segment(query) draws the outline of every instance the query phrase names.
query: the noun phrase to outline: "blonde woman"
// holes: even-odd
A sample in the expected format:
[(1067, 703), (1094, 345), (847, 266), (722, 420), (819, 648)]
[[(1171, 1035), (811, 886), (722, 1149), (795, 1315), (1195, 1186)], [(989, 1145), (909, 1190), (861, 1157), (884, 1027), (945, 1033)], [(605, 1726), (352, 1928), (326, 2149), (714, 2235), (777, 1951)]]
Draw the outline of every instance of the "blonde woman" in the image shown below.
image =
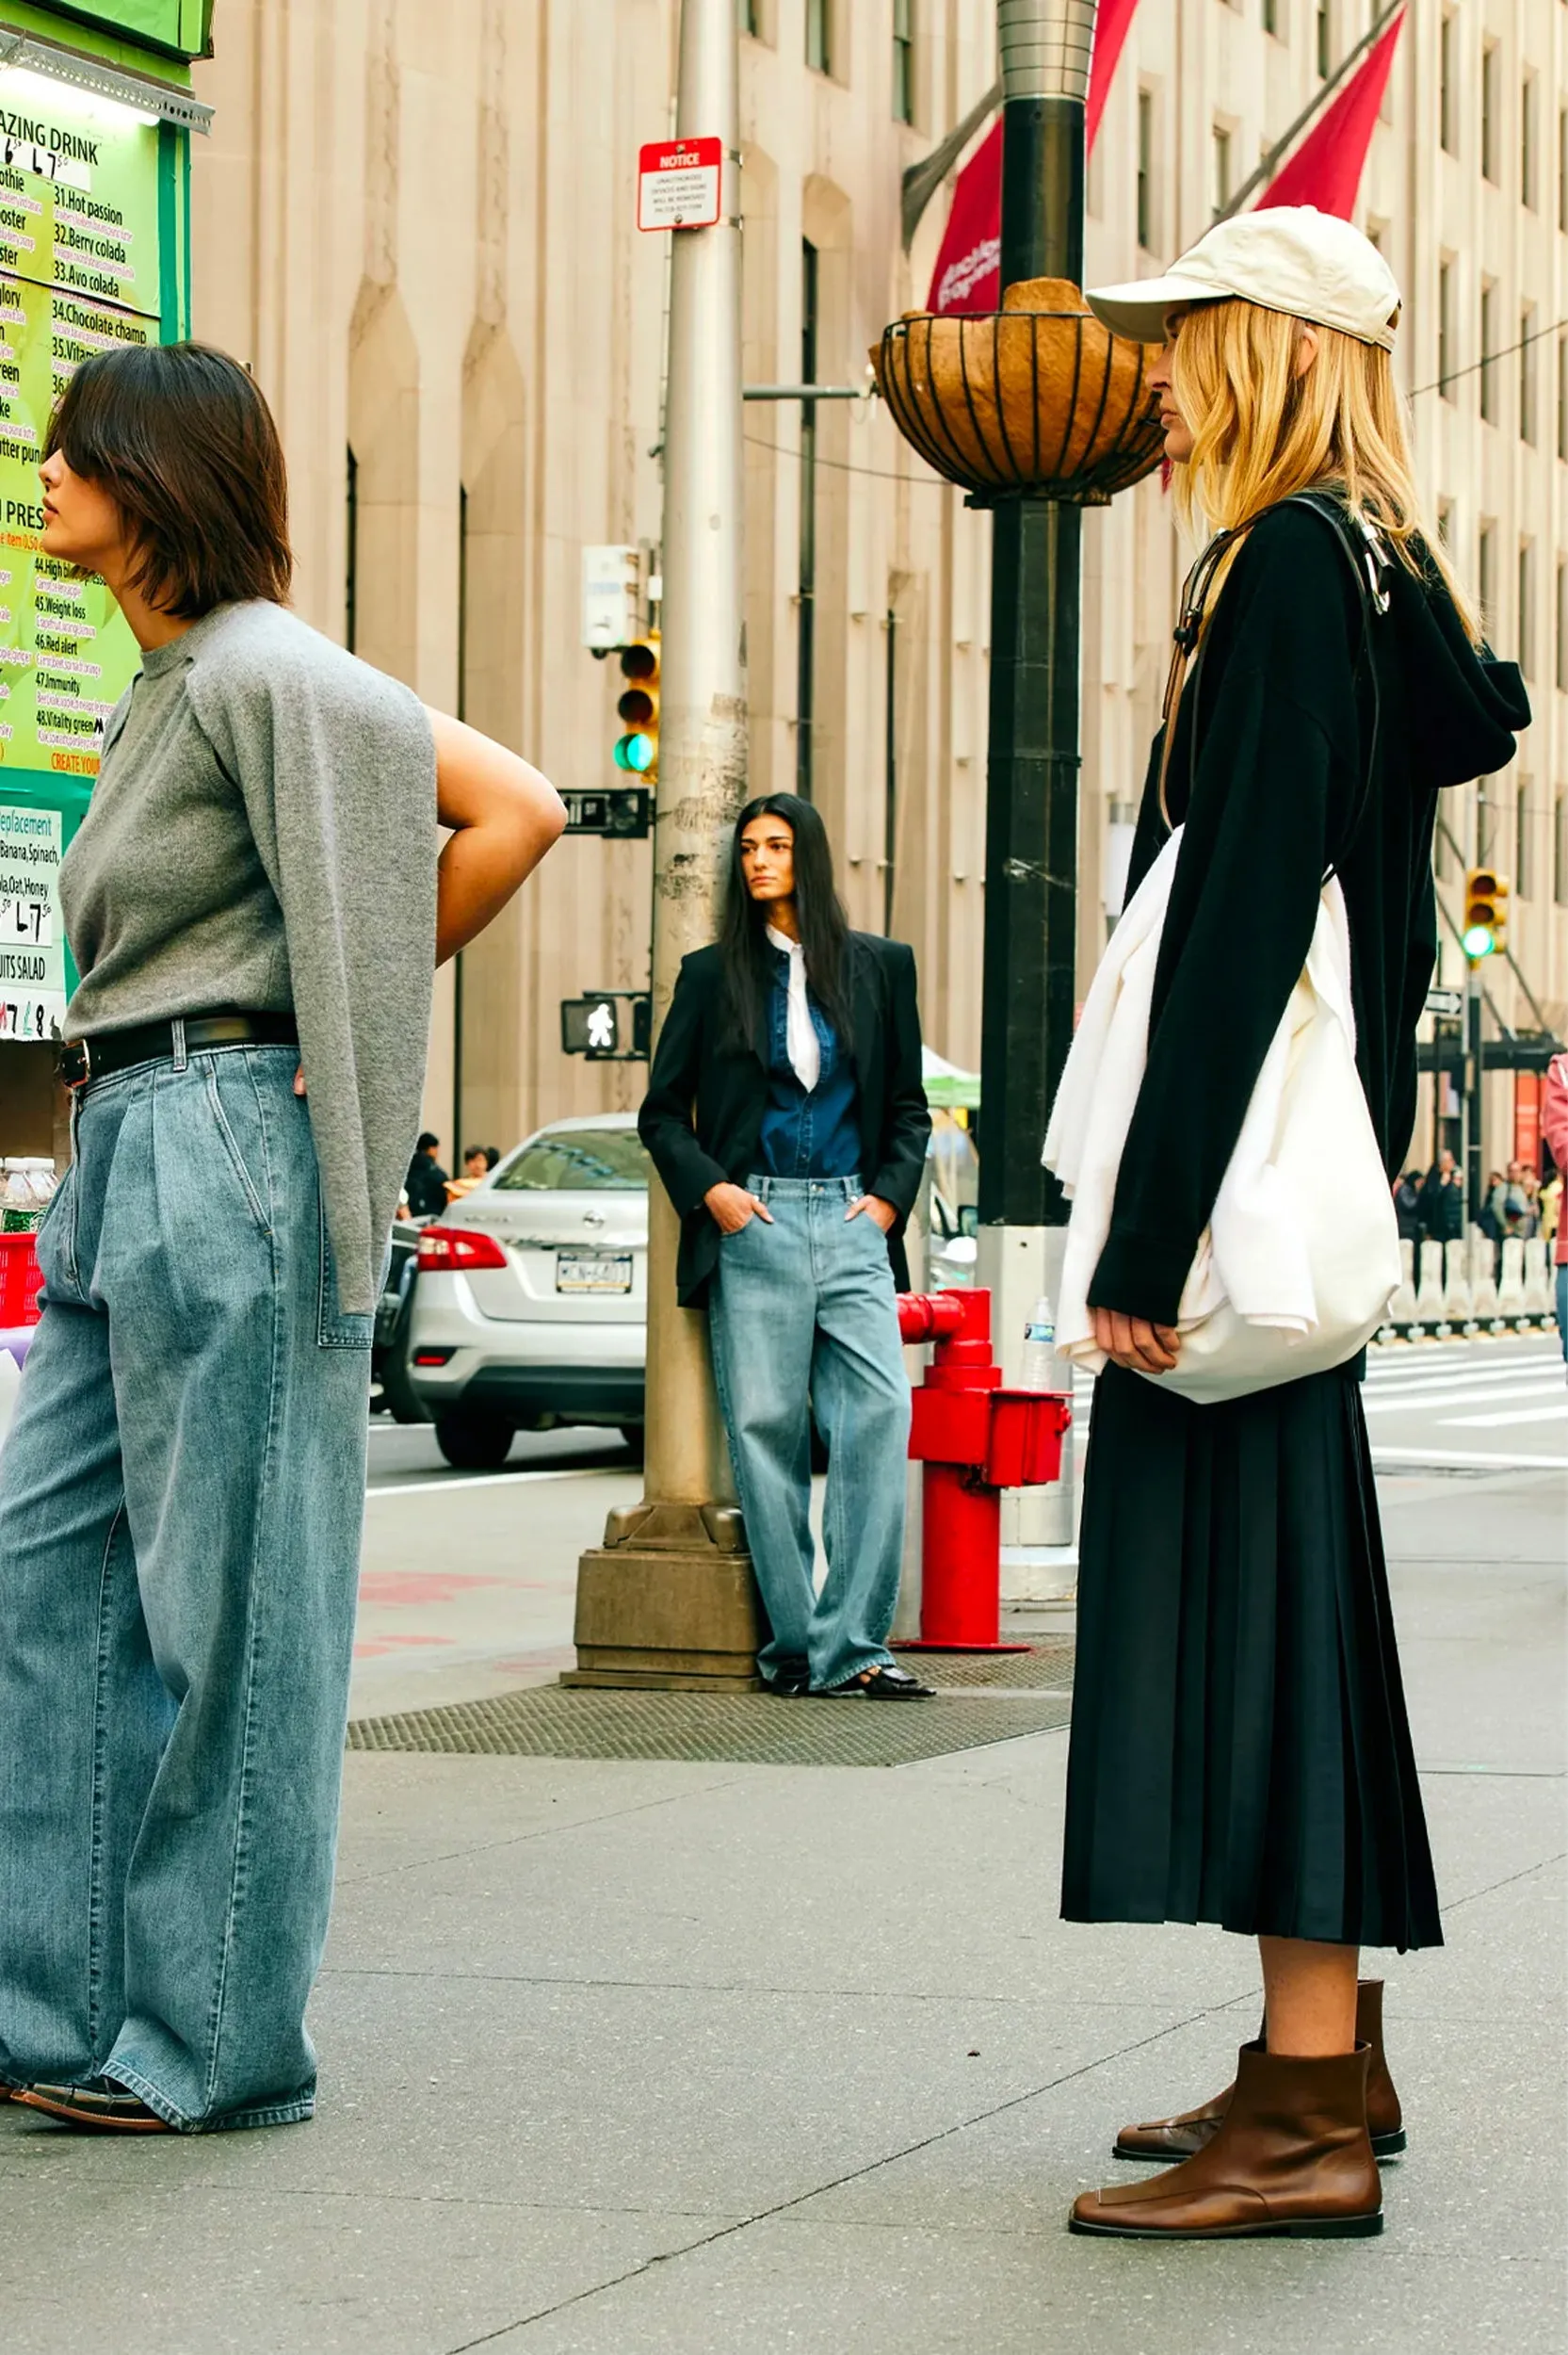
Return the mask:
[[(1349, 913), (1360, 1075), (1391, 1178), (1409, 1146), (1415, 1101), (1414, 1029), (1435, 954), (1431, 849), (1439, 790), (1506, 764), (1529, 713), (1516, 670), (1492, 661), (1417, 512), (1403, 410), (1391, 372), (1399, 292), (1381, 254), (1349, 224), (1305, 208), (1265, 210), (1218, 225), (1163, 280), (1089, 295), (1107, 325), (1163, 349), (1154, 377), (1180, 506), (1203, 534), (1227, 533), (1167, 746), (1156, 739), (1129, 880), (1135, 889), (1175, 824), (1185, 826), (1158, 960), (1144, 1072), (1090, 1302), (1109, 1363), (1098, 1385), (1081, 1538), (1078, 1653), (1065, 1837), (1063, 1915), (1082, 1921), (1204, 1921), (1260, 1941), (1266, 2030), (1241, 2052), (1236, 2085), (1192, 2112), (1122, 2131), (1116, 2155), (1181, 2163), (1080, 2198), (1075, 2230), (1156, 2238), (1377, 2233), (1382, 2221), (1375, 2152), (1404, 2147), (1398, 2103), (1382, 2055), (1379, 1985), (1358, 1982), (1358, 1948), (1440, 1944), (1438, 1904), (1401, 1687), (1359, 1384), (1361, 1361), (1221, 1405), (1191, 1404), (1151, 1380), (1178, 1362), (1177, 1306), (1266, 1053), (1306, 961), (1326, 869), (1339, 871)], [(1336, 514), (1285, 500), (1307, 491), (1338, 502)], [(1382, 611), (1355, 568), (1370, 557)]]

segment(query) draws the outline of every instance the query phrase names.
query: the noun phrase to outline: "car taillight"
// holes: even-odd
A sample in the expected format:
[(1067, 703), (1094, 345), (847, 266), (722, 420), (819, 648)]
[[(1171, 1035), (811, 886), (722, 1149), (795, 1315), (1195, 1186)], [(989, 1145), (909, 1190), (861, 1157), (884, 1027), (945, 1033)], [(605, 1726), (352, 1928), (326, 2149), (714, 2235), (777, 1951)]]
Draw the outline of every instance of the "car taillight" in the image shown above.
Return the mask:
[(501, 1245), (483, 1232), (433, 1226), (422, 1229), (418, 1245), (418, 1267), (424, 1273), (507, 1268), (508, 1260)]

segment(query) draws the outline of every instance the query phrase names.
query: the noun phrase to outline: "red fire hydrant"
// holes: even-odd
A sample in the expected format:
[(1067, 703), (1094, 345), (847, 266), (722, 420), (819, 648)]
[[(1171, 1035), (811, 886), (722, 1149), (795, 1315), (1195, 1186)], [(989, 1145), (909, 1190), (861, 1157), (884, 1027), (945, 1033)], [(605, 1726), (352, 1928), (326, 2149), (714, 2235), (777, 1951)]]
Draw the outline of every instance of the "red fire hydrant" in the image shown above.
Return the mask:
[(898, 1296), (900, 1334), (906, 1344), (935, 1340), (935, 1360), (913, 1393), (910, 1457), (924, 1463), (921, 1626), (920, 1640), (898, 1648), (984, 1650), (1027, 1649), (1000, 1643), (1000, 1490), (1007, 1487), (1043, 1485), (1059, 1476), (1062, 1434), (1071, 1422), (1071, 1399), (1062, 1393), (1003, 1389), (991, 1343), (991, 1294), (986, 1289)]

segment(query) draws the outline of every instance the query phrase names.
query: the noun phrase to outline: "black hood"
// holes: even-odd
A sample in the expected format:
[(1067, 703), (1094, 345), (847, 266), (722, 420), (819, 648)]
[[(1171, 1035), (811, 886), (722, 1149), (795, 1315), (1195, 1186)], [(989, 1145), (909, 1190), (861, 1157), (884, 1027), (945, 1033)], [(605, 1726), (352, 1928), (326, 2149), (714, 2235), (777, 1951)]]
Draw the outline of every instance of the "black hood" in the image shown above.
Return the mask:
[(1431, 788), (1460, 785), (1505, 768), (1514, 757), (1516, 734), (1530, 723), (1530, 706), (1519, 667), (1471, 644), (1445, 583), (1430, 563), (1419, 579), (1397, 560), (1391, 567), (1391, 612), (1405, 684), (1404, 705), (1413, 774)]

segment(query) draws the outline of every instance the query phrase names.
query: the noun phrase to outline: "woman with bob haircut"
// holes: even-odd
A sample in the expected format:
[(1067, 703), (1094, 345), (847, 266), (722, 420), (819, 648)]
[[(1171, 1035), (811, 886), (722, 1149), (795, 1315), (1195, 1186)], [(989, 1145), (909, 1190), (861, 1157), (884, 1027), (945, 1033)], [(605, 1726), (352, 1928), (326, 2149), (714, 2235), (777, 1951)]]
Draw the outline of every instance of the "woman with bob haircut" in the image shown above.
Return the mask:
[[(771, 1632), (758, 1666), (771, 1693), (902, 1700), (929, 1695), (887, 1650), (901, 1567), (910, 1404), (894, 1288), (909, 1281), (901, 1237), (920, 1185), (929, 1133), (913, 956), (906, 945), (848, 930), (821, 816), (799, 796), (782, 792), (750, 801), (735, 823), (721, 938), (684, 960), (655, 1056), (638, 1128), (683, 1225), (676, 1277), (682, 1306), (707, 1307), (716, 1382), (752, 1560)], [(829, 1576), (816, 1596), (810, 1519), (810, 1442), (813, 1415), (830, 1451), (824, 1524)]]
[(1404, 2147), (1404, 2127), (1381, 2042), (1381, 1982), (1357, 1983), (1360, 1946), (1436, 1946), (1443, 1933), (1400, 1680), (1360, 1387), (1364, 1357), (1216, 1405), (1160, 1389), (1180, 1360), (1179, 1305), (1267, 1055), (1304, 969), (1327, 876), (1337, 873), (1348, 916), (1358, 1072), (1389, 1177), (1405, 1156), (1415, 1113), (1415, 1032), (1437, 947), (1431, 855), (1439, 790), (1506, 765), (1529, 711), (1515, 667), (1493, 661), (1419, 513), (1402, 403), (1391, 368), (1399, 291), (1381, 254), (1350, 224), (1308, 208), (1269, 208), (1219, 224), (1161, 280), (1088, 295), (1110, 328), (1164, 348), (1153, 374), (1182, 514), (1210, 540), (1211, 582), (1176, 666), (1137, 827), (1129, 891), (1183, 826), (1155, 973), (1145, 1063), (1120, 1163), (1108, 1234), (1087, 1294), (1106, 1368), (1098, 1382), (1081, 1529), (1076, 1668), (1068, 1782), (1062, 1913), (1077, 1921), (1210, 1923), (1260, 1941), (1265, 2027), (1240, 2053), (1235, 2085), (1194, 2110), (1121, 2131), (1117, 2157), (1179, 2162), (1163, 2173), (1082, 2195), (1074, 2229), (1155, 2239), (1375, 2233), (1382, 2225), (1376, 2157)]
[(38, 1237), (45, 1303), (0, 1465), (0, 2094), (99, 2132), (187, 2132), (287, 2123), (313, 2114), (316, 2060), (302, 2022), (329, 1915), (364, 1500), (372, 1312), (418, 1119), (434, 968), (492, 919), (561, 831), (562, 805), (540, 773), (319, 636), (286, 609), (291, 572), (283, 457), (268, 409), (245, 369), (218, 350), (186, 345), (122, 349), (87, 360), (58, 400), (41, 469), (46, 555), (105, 580), (141, 647), (141, 669), (105, 725), (100, 778), (59, 875), (66, 931), (82, 979), (67, 1011), (61, 1074), (72, 1092), (73, 1156)]

